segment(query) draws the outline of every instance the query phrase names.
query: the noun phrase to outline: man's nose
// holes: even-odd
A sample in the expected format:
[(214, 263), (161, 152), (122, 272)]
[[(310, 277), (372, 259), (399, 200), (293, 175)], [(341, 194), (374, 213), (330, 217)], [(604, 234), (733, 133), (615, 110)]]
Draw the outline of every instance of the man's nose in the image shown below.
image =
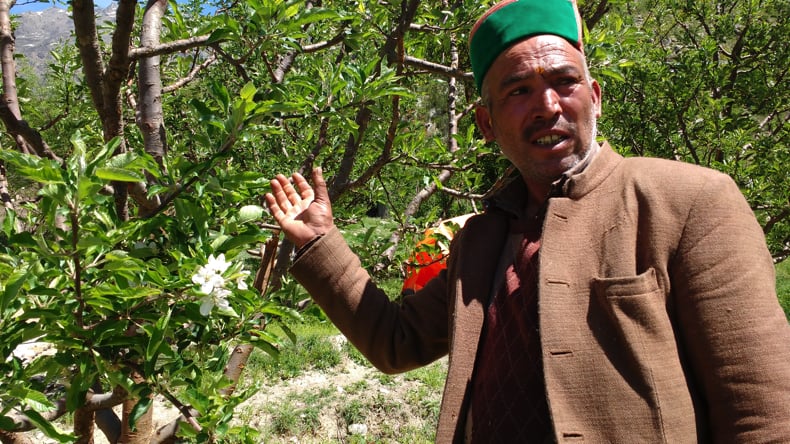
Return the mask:
[(535, 120), (552, 119), (561, 113), (560, 98), (556, 91), (553, 88), (547, 87), (536, 97), (535, 103), (533, 105), (533, 117)]

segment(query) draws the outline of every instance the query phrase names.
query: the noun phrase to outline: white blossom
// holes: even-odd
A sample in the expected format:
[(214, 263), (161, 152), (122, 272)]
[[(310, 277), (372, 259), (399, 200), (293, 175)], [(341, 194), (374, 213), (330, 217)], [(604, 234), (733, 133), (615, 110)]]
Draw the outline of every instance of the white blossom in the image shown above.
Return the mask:
[(205, 266), (207, 269), (215, 271), (217, 274), (221, 274), (225, 272), (233, 264), (229, 262), (226, 262), (224, 254), (219, 254), (216, 258), (212, 255), (209, 256), (207, 265)]
[[(199, 286), (200, 298), (200, 313), (204, 316), (208, 316), (215, 306), (221, 313), (236, 316), (237, 315), (230, 305), (227, 298), (233, 293), (227, 287), (229, 279), (223, 274), (230, 268), (232, 263), (225, 260), (224, 254), (221, 254), (216, 257), (210, 254), (207, 264), (198, 268), (192, 276), (192, 282)], [(236, 285), (238, 289), (243, 290), (247, 288), (244, 278), (250, 273), (242, 270), (236, 280)]]
[(249, 288), (246, 282), (246, 278), (249, 276), (250, 272), (248, 271), (242, 271), (238, 274), (240, 274), (236, 279), (236, 285), (239, 290), (246, 290)]
[(200, 308), (200, 312), (203, 316), (207, 316), (215, 306), (222, 313), (236, 316), (235, 312), (230, 305), (227, 299), (232, 293), (228, 290), (224, 288), (215, 288), (212, 293), (202, 297), (200, 300), (201, 304)]

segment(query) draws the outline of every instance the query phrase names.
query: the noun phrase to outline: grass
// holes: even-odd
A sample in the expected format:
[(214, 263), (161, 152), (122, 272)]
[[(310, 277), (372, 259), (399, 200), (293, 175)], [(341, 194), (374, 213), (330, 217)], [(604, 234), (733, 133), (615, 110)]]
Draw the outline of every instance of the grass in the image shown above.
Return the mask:
[(300, 376), (305, 370), (326, 370), (339, 364), (342, 358), (341, 353), (329, 340), (330, 336), (338, 334), (335, 327), (327, 323), (305, 323), (295, 325), (291, 327), (296, 336), (296, 343), (287, 345), (281, 352), (280, 356), (276, 358), (257, 351), (251, 355), (245, 370), (248, 379), (258, 380), (262, 377), (268, 378), (291, 379)]
[(777, 293), (780, 303), (783, 308), (788, 319), (790, 322), (790, 260), (786, 260), (776, 265), (777, 281)]

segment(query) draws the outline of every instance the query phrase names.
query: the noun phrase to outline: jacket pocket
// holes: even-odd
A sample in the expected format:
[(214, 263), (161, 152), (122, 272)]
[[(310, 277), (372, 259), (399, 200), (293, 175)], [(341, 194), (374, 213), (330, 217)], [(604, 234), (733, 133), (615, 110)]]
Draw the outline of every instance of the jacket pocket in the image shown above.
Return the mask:
[[(658, 284), (655, 270), (651, 268), (637, 276), (594, 279), (592, 284), (594, 301), (604, 313), (598, 334), (605, 337), (610, 348), (605, 353), (632, 391), (645, 403), (641, 406), (634, 405), (632, 413), (645, 408), (639, 415), (646, 424), (651, 422), (659, 442), (684, 442), (692, 440), (695, 435), (694, 408), (674, 333), (673, 324), (667, 311), (665, 294)], [(685, 434), (685, 438), (675, 441), (677, 437), (674, 433), (679, 430)]]
[(667, 312), (665, 296), (658, 284), (654, 268), (650, 268), (643, 273), (635, 276), (611, 278), (594, 278), (592, 287), (596, 302), (605, 314), (606, 321), (602, 327), (619, 338), (620, 346), (629, 349), (633, 359), (640, 361), (652, 361), (651, 356), (658, 354), (672, 356), (677, 360), (677, 352), (672, 325)]
[(594, 278), (593, 283), (594, 291), (600, 296), (610, 298), (637, 296), (653, 293), (660, 289), (657, 279), (655, 269), (651, 267), (647, 271), (635, 276), (604, 278)]

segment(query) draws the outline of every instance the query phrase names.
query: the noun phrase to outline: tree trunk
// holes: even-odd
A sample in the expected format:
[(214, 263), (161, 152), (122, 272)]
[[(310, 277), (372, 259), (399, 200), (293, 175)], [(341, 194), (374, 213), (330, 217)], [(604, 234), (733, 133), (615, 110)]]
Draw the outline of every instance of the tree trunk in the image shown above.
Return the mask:
[[(142, 416), (137, 419), (134, 430), (131, 429), (130, 424), (131, 414), (135, 406), (139, 400), (135, 398), (129, 398), (122, 403), (122, 426), (121, 435), (118, 442), (122, 444), (146, 444), (153, 435), (153, 417), (154, 407), (152, 404), (149, 408)], [(130, 376), (135, 383), (140, 383), (144, 382), (144, 377), (138, 372), (133, 370)]]
[(73, 419), (74, 421), (73, 429), (74, 433), (77, 437), (76, 444), (93, 444), (94, 440), (94, 426), (95, 412), (82, 407), (77, 409), (74, 413)]
[[(160, 70), (160, 55), (154, 55), (140, 58), (138, 64), (138, 87), (139, 91), (137, 117), (137, 123), (143, 137), (146, 152), (154, 157), (160, 165), (167, 151), (166, 136), (163, 119), (162, 100), (162, 86)], [(146, 8), (143, 18), (141, 38), (141, 48), (155, 47), (160, 44), (161, 22), (167, 8), (167, 0), (150, 0)]]

